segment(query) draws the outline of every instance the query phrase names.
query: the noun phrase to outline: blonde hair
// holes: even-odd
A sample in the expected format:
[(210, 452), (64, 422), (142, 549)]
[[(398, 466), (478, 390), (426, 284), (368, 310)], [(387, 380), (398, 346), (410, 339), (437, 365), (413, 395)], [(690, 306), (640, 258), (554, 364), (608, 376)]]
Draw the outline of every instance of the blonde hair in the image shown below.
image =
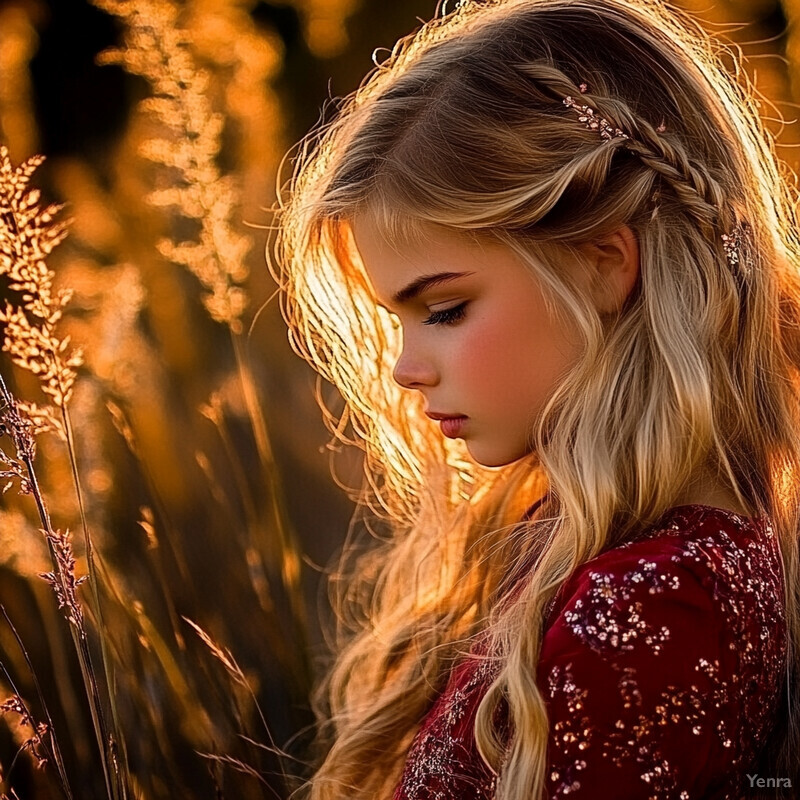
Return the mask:
[[(544, 794), (548, 731), (547, 708), (535, 681), (545, 607), (575, 568), (651, 524), (682, 495), (686, 477), (709, 465), (723, 474), (742, 504), (773, 519), (784, 563), (790, 654), (779, 723), (765, 749), (772, 774), (797, 777), (800, 734), (795, 690), (800, 629), (798, 542), (800, 487), (800, 250), (793, 192), (756, 110), (755, 91), (740, 72), (727, 73), (720, 57), (734, 55), (690, 18), (657, 0), (488, 0), (465, 3), (405, 38), (326, 122), (301, 143), (287, 198), (281, 202), (276, 276), (292, 345), (345, 400), (341, 415), (322, 407), (335, 438), (364, 450), (365, 477), (355, 518), (378, 540), (361, 552), (349, 538), (331, 584), (338, 625), (332, 664), (312, 699), (319, 722), (319, 766), (303, 790), (310, 799), (389, 797), (412, 739), (457, 658), (485, 628), (500, 670), (478, 709), (474, 733), (480, 754), (498, 775), (499, 800), (536, 799)], [(352, 241), (351, 222), (358, 213), (371, 213), (390, 240), (416, 236), (431, 225), (508, 245), (530, 266), (556, 309), (572, 318), (585, 343), (586, 356), (559, 386), (531, 434), (531, 454), (498, 470), (474, 464), (460, 440), (445, 440), (423, 414), (422, 396), (402, 390), (391, 378), (401, 339), (394, 319), (378, 305)], [(620, 313), (609, 321), (558, 269), (559, 257), (624, 225), (636, 232), (642, 277)], [(742, 220), (750, 224), (750, 274), (729, 265), (720, 237)], [(604, 140), (562, 102), (571, 94), (631, 137)], [(515, 733), (507, 744), (492, 724), (494, 709), (505, 698)], [(520, 524), (523, 509), (548, 492), (543, 518)], [(526, 578), (517, 604), (501, 602), (521, 577)]]

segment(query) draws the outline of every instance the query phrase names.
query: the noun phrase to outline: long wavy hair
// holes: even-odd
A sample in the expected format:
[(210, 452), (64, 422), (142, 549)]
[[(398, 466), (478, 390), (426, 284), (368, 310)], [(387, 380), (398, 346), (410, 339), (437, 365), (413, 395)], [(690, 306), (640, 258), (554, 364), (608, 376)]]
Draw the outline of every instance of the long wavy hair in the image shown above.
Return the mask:
[[(477, 712), (474, 734), (481, 757), (498, 775), (499, 800), (528, 800), (544, 795), (549, 724), (543, 696), (534, 679), (546, 606), (576, 567), (643, 531), (683, 495), (688, 477), (707, 467), (723, 476), (745, 507), (771, 518), (781, 546), (790, 650), (779, 721), (765, 749), (762, 774), (798, 777), (800, 731), (796, 693), (800, 639), (798, 536), (800, 497), (800, 264), (795, 187), (758, 115), (756, 92), (743, 73), (738, 52), (706, 34), (693, 19), (657, 0), (488, 0), (462, 3), (407, 37), (299, 144), (292, 179), (282, 191), (274, 267), (292, 345), (339, 393), (345, 405), (336, 413), (319, 397), (334, 438), (364, 451), (365, 481), (351, 495), (359, 502), (339, 563), (330, 570), (329, 585), (337, 620), (330, 655), (312, 701), (319, 723), (314, 772), (300, 790), (312, 800), (389, 798), (411, 741), (455, 662), (483, 630), (499, 669)], [(468, 237), (504, 243), (526, 262), (557, 312), (568, 315), (583, 338), (585, 357), (566, 375), (531, 432), (531, 454), (499, 469), (472, 462), (461, 440), (445, 440), (424, 413), (421, 394), (400, 388), (391, 377), (402, 344), (398, 321), (379, 305), (353, 243), (351, 223), (362, 212), (372, 215), (389, 241), (408, 241), (434, 224)], [(579, 247), (628, 224), (638, 238), (642, 271), (633, 292), (614, 319), (601, 318), (586, 293), (557, 268), (566, 255), (579, 260)], [(606, 139), (579, 121), (563, 98), (573, 96), (629, 135)], [(750, 236), (741, 254), (751, 269), (730, 268), (721, 236), (743, 221)], [(515, 732), (509, 743), (492, 724), (495, 708), (505, 699)], [(525, 507), (546, 496), (539, 517), (520, 522)], [(520, 603), (502, 602), (521, 583)]]

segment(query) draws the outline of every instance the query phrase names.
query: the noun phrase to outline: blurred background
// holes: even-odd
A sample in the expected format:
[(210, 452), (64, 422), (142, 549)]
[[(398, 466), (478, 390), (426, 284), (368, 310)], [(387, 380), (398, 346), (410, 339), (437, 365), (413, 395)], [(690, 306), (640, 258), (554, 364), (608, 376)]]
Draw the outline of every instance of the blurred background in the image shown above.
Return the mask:
[[(279, 773), (306, 774), (312, 721), (308, 694), (327, 653), (323, 631), (330, 618), (324, 575), (346, 535), (362, 470), (358, 450), (331, 446), (315, 394), (336, 410), (337, 398), (291, 350), (264, 258), (278, 183), (290, 174), (282, 156), (332, 107), (331, 100), (353, 91), (384, 49), (437, 13), (435, 0), (186, 0), (182, 4), (159, 0), (0, 0), (0, 142), (14, 167), (37, 153), (47, 158), (29, 179), (48, 203), (65, 204), (57, 219), (69, 220), (68, 237), (47, 257), (55, 287), (74, 291), (57, 329), (84, 353), (68, 408), (75, 453), (56, 431), (37, 436), (36, 469), (54, 527), (72, 531), (77, 574), (87, 573), (84, 523), (94, 543), (102, 621), (97, 618), (87, 587), (80, 588), (104, 710), (125, 740), (118, 745), (133, 798), (287, 797), (294, 785)], [(0, 519), (0, 649), (2, 698), (19, 694), (37, 721), (49, 715), (75, 798), (108, 796), (71, 632), (50, 586), (38, 576), (52, 569), (33, 500), (13, 489), (3, 494)], [(686, 0), (679, 5), (741, 47), (787, 173), (799, 166), (800, 0)], [(66, 796), (52, 762), (38, 769), (25, 720), (9, 709), (0, 719), (0, 793), (25, 799)], [(45, 404), (38, 376), (12, 361), (7, 341), (0, 356), (0, 372), (20, 399)], [(272, 740), (298, 760), (280, 760), (266, 748)], [(84, 511), (82, 516), (72, 467), (79, 477)]]

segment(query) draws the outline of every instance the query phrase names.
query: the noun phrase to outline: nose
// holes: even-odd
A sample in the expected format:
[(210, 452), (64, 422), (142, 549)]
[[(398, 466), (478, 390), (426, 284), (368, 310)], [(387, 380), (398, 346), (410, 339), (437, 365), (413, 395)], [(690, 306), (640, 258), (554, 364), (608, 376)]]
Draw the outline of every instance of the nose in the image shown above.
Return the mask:
[(412, 389), (418, 389), (425, 386), (434, 386), (438, 381), (438, 373), (430, 360), (412, 352), (405, 346), (393, 369), (393, 377), (396, 383), (405, 388)]

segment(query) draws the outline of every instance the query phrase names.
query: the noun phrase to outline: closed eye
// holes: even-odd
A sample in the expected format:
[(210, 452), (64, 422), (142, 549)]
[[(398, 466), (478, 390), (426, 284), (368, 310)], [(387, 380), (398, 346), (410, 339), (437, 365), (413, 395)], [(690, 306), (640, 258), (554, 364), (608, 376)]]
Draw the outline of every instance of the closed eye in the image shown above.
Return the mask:
[(423, 321), (423, 324), (432, 325), (440, 324), (449, 325), (454, 324), (464, 318), (465, 314), (465, 310), (468, 303), (466, 301), (452, 308), (432, 312), (428, 318)]

